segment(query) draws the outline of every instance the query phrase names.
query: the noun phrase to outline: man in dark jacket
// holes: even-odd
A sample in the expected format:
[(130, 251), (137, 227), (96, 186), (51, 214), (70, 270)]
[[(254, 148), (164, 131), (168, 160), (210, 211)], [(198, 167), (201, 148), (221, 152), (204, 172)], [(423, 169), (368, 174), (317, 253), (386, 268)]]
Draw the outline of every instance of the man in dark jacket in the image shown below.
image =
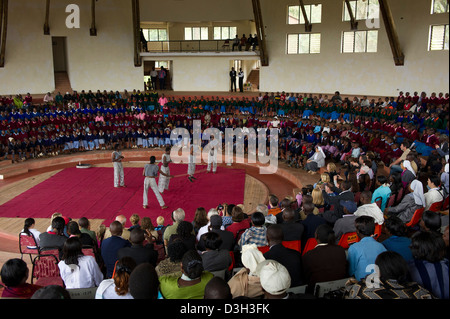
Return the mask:
[(288, 271), (291, 277), (291, 287), (301, 286), (303, 282), (302, 275), (303, 271), (302, 266), (302, 258), (301, 253), (295, 250), (284, 247), (282, 243), (284, 235), (280, 224), (268, 226), (266, 235), (270, 250), (265, 253), (264, 256), (267, 260), (269, 259), (277, 261), (285, 267)]
[(153, 248), (153, 244), (149, 244), (143, 245), (145, 238), (145, 231), (140, 228), (134, 228), (130, 234), (131, 247), (124, 247), (119, 249), (117, 254), (119, 259), (126, 257), (130, 257), (134, 259), (137, 265), (144, 263), (149, 263), (156, 267), (157, 260), (158, 254)]

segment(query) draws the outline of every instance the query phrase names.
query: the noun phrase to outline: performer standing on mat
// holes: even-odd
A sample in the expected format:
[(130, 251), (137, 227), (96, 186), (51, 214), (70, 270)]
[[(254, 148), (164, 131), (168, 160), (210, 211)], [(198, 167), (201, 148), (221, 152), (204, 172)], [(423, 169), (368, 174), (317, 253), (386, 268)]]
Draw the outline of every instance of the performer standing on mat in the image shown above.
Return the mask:
[[(171, 148), (170, 147), (166, 147), (165, 152), (162, 156), (162, 162), (161, 171), (165, 174), (170, 175), (169, 163), (173, 162), (172, 161), (170, 157), (170, 152)], [(159, 177), (158, 186), (159, 191), (162, 195), (164, 191), (169, 189), (169, 185), (170, 179), (165, 175), (161, 174)]]
[(212, 167), (212, 171), (215, 175), (217, 168), (217, 153), (216, 146), (218, 145), (218, 141), (216, 139), (215, 141), (214, 135), (211, 135), (211, 140), (209, 144), (211, 147), (211, 148), (208, 154), (208, 159), (207, 172), (208, 174), (211, 170), (211, 165)]
[(162, 209), (166, 209), (167, 208), (161, 195), (159, 191), (158, 186), (156, 182), (156, 179), (159, 173), (169, 178), (174, 177), (163, 172), (162, 172), (158, 165), (155, 164), (156, 159), (155, 156), (150, 156), (150, 163), (145, 165), (143, 173), (143, 176), (145, 176), (144, 184), (143, 201), (143, 208), (148, 208), (148, 190), (150, 187), (153, 191)]
[(119, 144), (115, 144), (114, 148), (114, 152), (112, 154), (112, 159), (114, 170), (114, 187), (118, 188), (119, 187), (125, 187), (124, 182), (124, 171), (122, 161), (124, 158), (120, 150), (120, 146)]
[(196, 168), (194, 147), (195, 147), (192, 143), (190, 146), (190, 150), (188, 166), (188, 178), (190, 182), (193, 182), (193, 179), (197, 179), (193, 176), (195, 174), (195, 170)]

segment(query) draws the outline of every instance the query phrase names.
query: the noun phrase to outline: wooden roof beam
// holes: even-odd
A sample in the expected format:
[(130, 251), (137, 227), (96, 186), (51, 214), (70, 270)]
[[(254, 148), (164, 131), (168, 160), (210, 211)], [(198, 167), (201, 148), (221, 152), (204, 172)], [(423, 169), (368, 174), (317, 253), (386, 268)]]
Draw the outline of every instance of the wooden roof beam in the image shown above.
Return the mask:
[(96, 21), (96, 1), (99, 1), (97, 0), (91, 0), (91, 22), (90, 35), (93, 36), (97, 36)]
[(254, 16), (256, 27), (258, 39), (258, 43), (260, 55), (261, 65), (264, 66), (268, 66), (268, 57), (265, 38), (264, 24), (263, 22), (261, 9), (261, 5), (259, 0), (252, 0), (252, 4), (253, 8)]
[(0, 0), (0, 28), (1, 32), (0, 37), (0, 67), (4, 68), (5, 64), (6, 41), (7, 34), (8, 16), (8, 0)]
[(347, 7), (348, 12), (350, 16), (350, 17), (351, 30), (357, 30), (358, 28), (358, 22), (356, 20), (354, 13), (350, 4), (349, 0), (345, 0), (345, 3)]
[(398, 35), (392, 13), (389, 5), (388, 0), (379, 0), (380, 12), (382, 16), (393, 55), (394, 61), (396, 66), (404, 66), (404, 54), (401, 48)]
[(301, 10), (304, 18), (305, 24), (305, 32), (311, 32), (312, 28), (312, 25), (309, 20), (307, 15), (303, 0), (299, 0)]
[(45, 14), (44, 31), (44, 35), (50, 35), (49, 19), (50, 9), (50, 0), (46, 0), (46, 9)]

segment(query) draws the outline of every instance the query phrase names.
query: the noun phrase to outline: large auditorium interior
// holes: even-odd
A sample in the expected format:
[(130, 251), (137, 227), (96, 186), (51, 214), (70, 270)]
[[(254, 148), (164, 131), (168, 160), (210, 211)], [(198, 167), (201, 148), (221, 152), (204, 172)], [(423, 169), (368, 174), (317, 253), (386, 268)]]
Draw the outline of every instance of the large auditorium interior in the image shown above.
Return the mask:
[(276, 317), (291, 309), (317, 309), (353, 305), (371, 306), (366, 300), (429, 299), (434, 307), (449, 297), (449, 0), (0, 0), (0, 304), (21, 306), (18, 300), (76, 299), (95, 303), (96, 299), (151, 300), (142, 305), (172, 317)]

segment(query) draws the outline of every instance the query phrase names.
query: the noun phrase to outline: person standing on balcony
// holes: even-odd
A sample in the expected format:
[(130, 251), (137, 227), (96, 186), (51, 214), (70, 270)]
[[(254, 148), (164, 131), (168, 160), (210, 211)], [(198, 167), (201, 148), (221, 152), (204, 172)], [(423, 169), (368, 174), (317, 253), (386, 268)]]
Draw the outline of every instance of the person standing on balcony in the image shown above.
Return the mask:
[(233, 41), (232, 50), (233, 52), (236, 46), (237, 47), (239, 48), (240, 40), (240, 39), (238, 35), (237, 34)]
[(152, 67), (152, 72), (151, 70), (150, 75), (152, 87), (153, 90), (156, 90), (156, 85), (158, 76), (158, 72), (155, 69), (155, 67)]
[(236, 92), (236, 79), (237, 73), (234, 68), (233, 66), (229, 74), (231, 82), (231, 92), (233, 92), (233, 86), (234, 88), (234, 92)]
[(242, 47), (246, 48), (244, 47), (246, 47), (247, 39), (244, 33), (240, 40), (239, 51), (242, 51)]
[(241, 67), (238, 74), (239, 82), (239, 88), (241, 93), (243, 92), (244, 76), (244, 72), (243, 72)]
[(164, 67), (162, 65), (161, 68), (158, 74), (159, 81), (160, 87), (161, 90), (165, 90), (165, 81), (167, 73)]

